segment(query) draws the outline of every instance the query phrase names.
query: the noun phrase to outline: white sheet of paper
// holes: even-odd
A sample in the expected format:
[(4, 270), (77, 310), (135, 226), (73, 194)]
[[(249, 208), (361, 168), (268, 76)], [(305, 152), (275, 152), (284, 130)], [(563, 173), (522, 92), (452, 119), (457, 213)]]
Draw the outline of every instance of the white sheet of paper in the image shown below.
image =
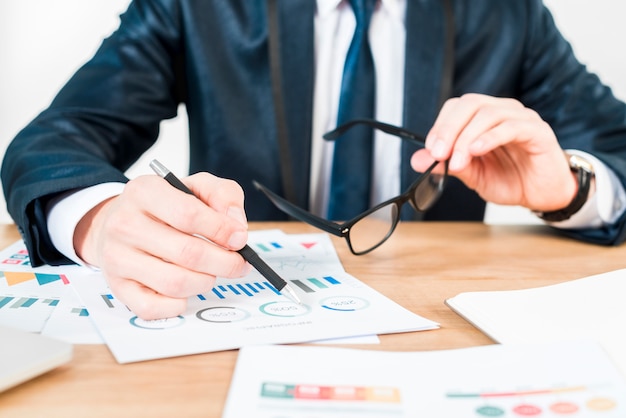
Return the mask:
[(345, 272), (334, 252), (333, 245), (319, 234), (308, 236), (299, 235), (293, 239), (278, 230), (251, 232), (249, 244), (296, 290), (304, 305), (297, 305), (279, 293), (255, 270), (243, 279), (218, 279), (213, 291), (189, 299), (187, 312), (179, 317), (156, 321), (144, 321), (138, 318), (114, 297), (100, 274), (78, 275), (70, 280), (118, 362), (123, 363), (198, 353), (238, 348), (244, 345), (307, 342), (325, 339), (368, 336), (375, 334), (425, 330), (437, 328), (437, 324), (405, 309)]
[(583, 338), (598, 341), (621, 370), (626, 374), (626, 278), (626, 268), (554, 285), (521, 290), (501, 291), (465, 292), (450, 299), (445, 303), (496, 341), (503, 343), (526, 343), (578, 339)]
[(104, 344), (104, 341), (98, 332), (90, 317), (87, 309), (83, 306), (81, 301), (72, 289), (67, 289), (71, 291), (68, 292), (60, 299), (58, 304), (52, 312), (41, 332), (41, 334), (74, 344)]
[(324, 339), (432, 329), (438, 325), (403, 308), (344, 272), (314, 277), (304, 276), (300, 279), (313, 289), (318, 281), (321, 287), (310, 293), (301, 292), (302, 305), (297, 305), (270, 288), (262, 276), (254, 271), (245, 278), (234, 280), (219, 279), (214, 291), (189, 299), (187, 312), (179, 317), (153, 321), (144, 321), (138, 318), (112, 295), (101, 274), (72, 277), (71, 281), (118, 362), (122, 363), (238, 348), (245, 345), (257, 344), (305, 342)]
[(600, 346), (590, 340), (536, 345), (495, 345), (443, 351), (408, 352), (390, 352), (311, 346), (252, 346), (241, 348), (222, 418), (254, 417), (259, 418), (307, 418), (420, 417), (439, 418), (462, 417), (555, 417), (559, 416), (621, 418), (626, 417), (626, 383)]

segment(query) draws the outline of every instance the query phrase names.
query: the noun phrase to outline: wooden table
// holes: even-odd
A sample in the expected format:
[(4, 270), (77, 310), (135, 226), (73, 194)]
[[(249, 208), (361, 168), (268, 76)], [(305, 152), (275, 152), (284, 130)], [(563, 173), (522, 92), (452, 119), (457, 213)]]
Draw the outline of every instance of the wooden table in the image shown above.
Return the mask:
[[(442, 329), (382, 336), (380, 345), (354, 345), (353, 348), (381, 350), (425, 350), (446, 349), (491, 344), (492, 341), (444, 305), (444, 300), (461, 292), (480, 290), (515, 289), (543, 286), (621, 268), (626, 265), (626, 246), (604, 247), (572, 241), (543, 226), (490, 226), (479, 223), (402, 223), (387, 243), (372, 253), (364, 256), (352, 256), (343, 240), (332, 238), (345, 268), (348, 272), (415, 313), (440, 323)], [(77, 345), (71, 363), (24, 384), (0, 394), (0, 417), (98, 417), (220, 417), (225, 400), (238, 351), (227, 351), (121, 365), (117, 363), (104, 345)], [(288, 233), (319, 232), (313, 228), (299, 223), (254, 223), (250, 229), (280, 228)], [(19, 238), (14, 226), (0, 226), (0, 246), (4, 247)]]

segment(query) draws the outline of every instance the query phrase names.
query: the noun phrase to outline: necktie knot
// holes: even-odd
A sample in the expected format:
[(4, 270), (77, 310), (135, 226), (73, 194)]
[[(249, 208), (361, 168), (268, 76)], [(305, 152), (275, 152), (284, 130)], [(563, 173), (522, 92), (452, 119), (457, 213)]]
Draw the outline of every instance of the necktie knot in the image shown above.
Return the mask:
[(376, 0), (348, 0), (351, 6), (355, 15), (357, 25), (356, 27), (357, 31), (364, 27), (365, 29), (369, 26), (369, 22), (371, 18)]

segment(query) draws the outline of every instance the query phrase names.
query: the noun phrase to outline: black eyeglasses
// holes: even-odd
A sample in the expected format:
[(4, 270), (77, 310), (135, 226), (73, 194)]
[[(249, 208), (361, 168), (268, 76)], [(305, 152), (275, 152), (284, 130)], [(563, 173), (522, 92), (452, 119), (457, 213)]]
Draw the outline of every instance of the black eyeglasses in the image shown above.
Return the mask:
[[(448, 170), (448, 161), (436, 161), (410, 185), (406, 191), (398, 196), (390, 199), (379, 204), (348, 221), (340, 223), (321, 218), (295, 205), (253, 180), (255, 187), (266, 195), (276, 207), (290, 216), (336, 236), (345, 238), (352, 253), (356, 255), (363, 255), (375, 249), (385, 242), (392, 234), (400, 218), (400, 208), (408, 201), (415, 210), (423, 212), (429, 209), (439, 198), (445, 186)], [(423, 137), (399, 127), (368, 119), (359, 119), (350, 121), (325, 134), (323, 138), (327, 140), (335, 140), (352, 127), (358, 125), (364, 125), (404, 139), (423, 147), (425, 142)], [(443, 170), (434, 170), (439, 164), (443, 164)]]

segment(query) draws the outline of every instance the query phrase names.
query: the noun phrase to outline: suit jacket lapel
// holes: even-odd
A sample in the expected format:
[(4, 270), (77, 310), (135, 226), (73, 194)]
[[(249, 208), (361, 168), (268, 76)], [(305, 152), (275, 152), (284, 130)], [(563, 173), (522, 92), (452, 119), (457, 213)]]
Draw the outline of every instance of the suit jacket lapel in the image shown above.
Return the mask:
[[(433, 124), (440, 107), (442, 74), (445, 55), (446, 33), (444, 9), (441, 0), (408, 0), (406, 12), (406, 46), (404, 108), (403, 123), (406, 128), (420, 134), (425, 135)], [(410, 166), (410, 158), (417, 148), (405, 141), (402, 146), (401, 169), (401, 189), (405, 190), (418, 176)], [(411, 208), (405, 206), (402, 213), (403, 219), (420, 219), (422, 214), (418, 214)]]
[(295, 188), (296, 204), (304, 208), (308, 207), (312, 123), (314, 78), (314, 18), (316, 11), (316, 2), (311, 0), (286, 0), (278, 2), (284, 101), (285, 106), (289, 144), (293, 173), (283, 173), (283, 175), (292, 175)]

